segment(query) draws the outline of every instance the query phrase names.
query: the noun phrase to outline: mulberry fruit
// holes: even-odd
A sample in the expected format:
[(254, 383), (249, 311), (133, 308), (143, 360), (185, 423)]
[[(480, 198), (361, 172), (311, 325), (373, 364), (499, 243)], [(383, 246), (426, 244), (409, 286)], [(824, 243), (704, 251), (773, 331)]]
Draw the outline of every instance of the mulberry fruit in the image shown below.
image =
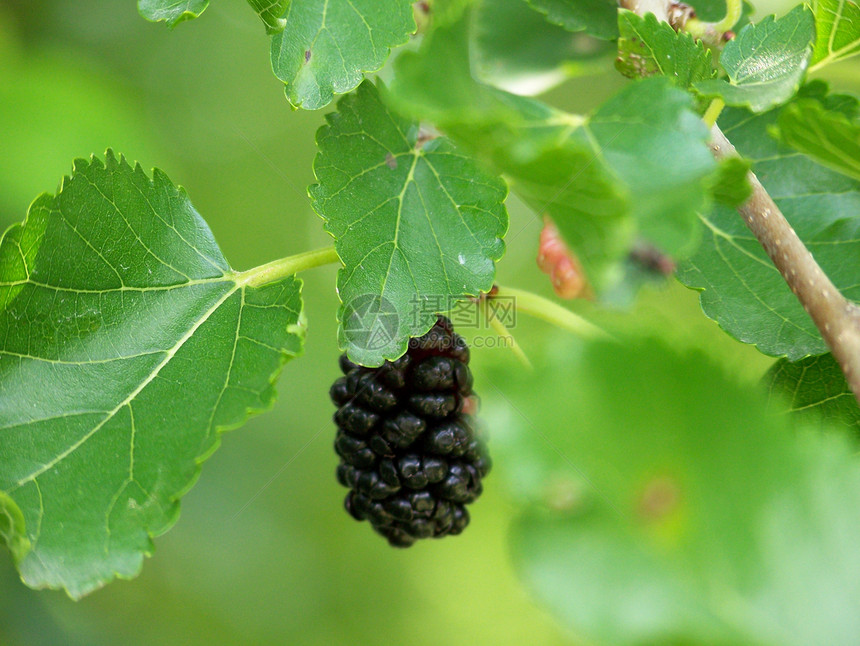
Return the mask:
[(333, 384), (329, 394), (338, 409), (334, 415), (337, 431), (334, 448), (341, 460), (337, 468), (337, 480), (350, 490), (345, 499), (346, 511), (357, 520), (366, 520), (395, 547), (409, 547), (419, 539), (458, 534), (470, 523), (466, 505), (476, 500), (482, 491), (482, 480), (490, 470), (490, 461), (483, 443), (477, 436), (472, 416), (465, 411), (473, 410), (472, 376), (468, 367), (469, 351), (465, 341), (455, 333), (448, 318), (439, 317), (433, 328), (425, 335), (412, 339), (405, 355), (378, 368), (363, 368), (341, 355), (340, 367), (344, 375)]

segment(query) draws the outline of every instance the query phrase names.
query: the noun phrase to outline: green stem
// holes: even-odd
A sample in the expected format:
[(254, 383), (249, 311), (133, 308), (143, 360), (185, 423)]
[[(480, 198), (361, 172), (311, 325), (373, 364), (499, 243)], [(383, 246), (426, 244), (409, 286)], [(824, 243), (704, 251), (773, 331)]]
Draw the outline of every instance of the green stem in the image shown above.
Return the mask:
[(244, 272), (236, 273), (236, 282), (240, 285), (246, 285), (257, 287), (291, 276), (301, 271), (328, 264), (339, 263), (340, 259), (334, 247), (330, 246), (279, 259)]
[(714, 25), (715, 30), (721, 33), (724, 33), (732, 29), (738, 22), (742, 16), (743, 4), (742, 0), (726, 0), (727, 8), (727, 13), (725, 17)]
[(498, 337), (503, 338), (509, 338), (512, 343), (511, 348), (517, 358), (527, 370), (533, 370), (533, 366), (525, 353), (514, 337), (507, 328), (494, 314), (491, 310), (488, 304), (488, 299), (483, 299), (482, 301), (485, 318)]
[(684, 26), (684, 30), (695, 38), (716, 49), (721, 49), (725, 42), (723, 38), (724, 34), (729, 31), (737, 24), (741, 17), (743, 8), (742, 0), (727, 0), (727, 13), (723, 19), (715, 23), (704, 22), (696, 18), (689, 19)]
[(721, 113), (725, 106), (724, 100), (717, 98), (712, 100), (703, 117), (704, 121), (709, 128), (713, 127), (716, 123)]
[(594, 339), (612, 339), (611, 335), (578, 315), (550, 300), (533, 293), (518, 289), (500, 286), (494, 298), (505, 297), (513, 299), (517, 310), (549, 323), (583, 338)]

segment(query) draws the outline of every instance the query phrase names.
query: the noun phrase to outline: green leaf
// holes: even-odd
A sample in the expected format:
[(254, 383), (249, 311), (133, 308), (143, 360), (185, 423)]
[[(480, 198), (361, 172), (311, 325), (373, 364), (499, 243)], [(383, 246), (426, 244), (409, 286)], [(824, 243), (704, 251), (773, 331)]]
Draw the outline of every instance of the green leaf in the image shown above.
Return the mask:
[(752, 194), (752, 187), (747, 176), (751, 166), (750, 162), (736, 157), (721, 160), (716, 174), (712, 177), (710, 191), (716, 201), (721, 204), (734, 208), (739, 206), (748, 200)]
[(809, 100), (802, 100), (787, 106), (780, 114), (776, 135), (786, 144), (810, 157), (822, 165), (860, 181), (860, 122), (849, 119), (840, 112), (826, 109), (820, 102)]
[(699, 117), (692, 112), (690, 96), (672, 87), (666, 79), (646, 79), (629, 85), (589, 117), (568, 114), (531, 99), (515, 96), (476, 82), (470, 72), (467, 25), (463, 23), (434, 31), (418, 53), (406, 52), (397, 59), (390, 95), (396, 106), (417, 119), (432, 121), (461, 145), (510, 179), (512, 189), (539, 214), (550, 213), (581, 261), (592, 285), (600, 292), (622, 279), (621, 263), (640, 236), (673, 256), (691, 253), (697, 238), (696, 211), (707, 206), (706, 177), (717, 167), (705, 144), (709, 133)]
[(860, 99), (852, 95), (831, 93), (827, 82), (820, 80), (813, 80), (801, 87), (798, 93), (797, 99), (813, 99), (821, 104), (826, 110), (840, 113), (850, 120), (860, 118)]
[(194, 484), (201, 462), (218, 447), (220, 432), (241, 425), (251, 413), (268, 409), (275, 395), (273, 383), (286, 361), (300, 352), (303, 340), (300, 283), (294, 276), (254, 288), (229, 268), (206, 225), (183, 192), (157, 169), (152, 180), (108, 151), (106, 162), (80, 160), (55, 196), (44, 194), (34, 202), (24, 223), (9, 228), (0, 243), (0, 488), (21, 509), (31, 550), (18, 565), (24, 581), (34, 587), (64, 588), (77, 598), (117, 577), (128, 578), (138, 574), (144, 556), (152, 551), (151, 537), (165, 532), (178, 517), (178, 499)]
[(319, 109), (329, 104), (335, 95), (351, 91), (362, 81), (364, 73), (379, 70), (388, 56), (391, 48), (405, 43), (416, 29), (411, 0), (392, 0), (382, 3), (377, 0), (305, 0), (290, 3), (287, 12), (283, 17), (285, 24), (281, 32), (273, 36), (271, 51), (272, 66), (276, 76), (285, 83), (286, 96), (293, 106), (308, 109)]
[(814, 0), (813, 4), (817, 33), (812, 61), (812, 69), (817, 70), (829, 64), (860, 54), (860, 5), (853, 0)]
[(209, 6), (209, 0), (138, 0), (138, 11), (146, 19), (154, 22), (165, 21), (171, 28), (184, 21), (196, 18)]
[(581, 346), (556, 338), (543, 357), (531, 351), (537, 370), (528, 373), (513, 369), (488, 373), (483, 390), (488, 427), (498, 429), (492, 438), (499, 472), (526, 509), (513, 529), (512, 549), (521, 577), (546, 605), (586, 643), (640, 646), (644, 644), (746, 644), (760, 646), (798, 646), (852, 643), (860, 630), (860, 616), (850, 610), (860, 605), (860, 558), (855, 545), (860, 526), (860, 465), (845, 438), (793, 432), (790, 417), (766, 415), (763, 394), (733, 381), (707, 356), (698, 352), (679, 356), (662, 343), (625, 340), (622, 344)]
[(777, 20), (772, 16), (768, 16), (759, 23), (745, 27), (734, 40), (727, 43), (721, 55), (721, 64), (729, 76), (730, 82), (720, 79), (699, 81), (694, 86), (704, 96), (721, 97), (728, 105), (746, 107), (755, 112), (763, 112), (788, 101), (795, 95), (805, 75), (812, 53), (812, 43), (815, 36), (815, 26), (813, 14), (805, 5), (801, 5), (785, 16)]
[(579, 131), (574, 132), (572, 136), (590, 144), (594, 155), (603, 159), (614, 174), (622, 180), (632, 198), (632, 213), (637, 225), (638, 235), (673, 257), (684, 257), (694, 250), (698, 242), (696, 213), (709, 204), (706, 188), (707, 178), (717, 167), (706, 145), (709, 136), (708, 129), (694, 111), (689, 95), (672, 87), (666, 79), (656, 78), (642, 80), (628, 85), (599, 108)]
[(527, 0), (531, 5), (539, 11), (546, 14), (549, 21), (562, 26), (567, 30), (575, 32), (584, 31), (595, 37), (607, 40), (614, 40), (618, 35), (617, 12), (617, 3), (613, 0)]
[[(702, 217), (705, 232), (704, 241), (695, 256), (679, 267), (678, 277), (686, 286), (703, 290), (700, 298), (703, 311), (731, 335), (742, 342), (755, 344), (765, 354), (788, 357), (792, 361), (829, 352), (813, 323), (737, 212), (725, 206), (718, 206)], [(822, 167), (809, 158), (781, 145), (769, 135), (769, 130), (779, 117), (779, 109), (758, 116), (743, 110), (731, 109), (724, 112), (719, 124), (743, 157), (753, 163), (753, 170), (824, 271), (847, 298), (860, 301), (860, 267), (856, 261), (860, 254), (860, 182)]]
[(283, 17), (289, 5), (289, 0), (248, 0), (248, 2), (262, 20), (266, 28), (267, 34), (274, 34), (283, 30), (286, 25), (286, 19)]
[(850, 389), (838, 364), (831, 353), (809, 358), (793, 363), (783, 359), (775, 364), (764, 378), (772, 403), (780, 409), (787, 402), (789, 411), (809, 425), (817, 425), (823, 428), (830, 427), (843, 426), (855, 432), (860, 432), (860, 407), (854, 394)]
[(660, 21), (652, 14), (641, 17), (631, 11), (621, 10), (618, 16), (619, 32), (617, 68), (624, 75), (633, 78), (660, 75), (666, 76), (677, 86), (685, 90), (695, 82), (713, 77), (714, 73), (711, 63), (711, 55), (701, 42), (694, 41), (689, 34), (676, 32), (668, 23)]
[(342, 98), (317, 135), (319, 151), (313, 167), (319, 183), (309, 189), (315, 210), (325, 219), (325, 229), (336, 239), (336, 249), (345, 266), (338, 272), (338, 292), (341, 299), (339, 341), (352, 360), (374, 367), (405, 352), (409, 337), (423, 334), (432, 326), (438, 313), (492, 288), (496, 260), (502, 257), (508, 221), (504, 205), (507, 189), (501, 180), (489, 175), (445, 138), (425, 138), (417, 123), (396, 115), (383, 104), (375, 86), (367, 80), (354, 93)]
[(581, 33), (572, 33), (560, 26), (548, 23), (545, 15), (536, 11), (524, 0), (485, 0), (476, 7), (472, 26), (473, 68), (481, 81), (519, 95), (533, 95), (541, 93), (560, 83), (570, 76), (602, 70), (606, 62), (605, 57), (615, 49), (610, 44)]

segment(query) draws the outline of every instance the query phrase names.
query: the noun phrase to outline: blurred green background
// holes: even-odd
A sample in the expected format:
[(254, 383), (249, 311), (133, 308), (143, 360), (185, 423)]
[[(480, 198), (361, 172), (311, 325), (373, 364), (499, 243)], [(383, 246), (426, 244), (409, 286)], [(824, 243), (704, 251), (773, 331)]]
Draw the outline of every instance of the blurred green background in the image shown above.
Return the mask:
[[(507, 528), (517, 509), (503, 487), (505, 464), (498, 465), (473, 513), (473, 524), (463, 536), (397, 551), (341, 510), (343, 491), (334, 480), (333, 428), (327, 390), (336, 373), (334, 268), (329, 267), (307, 274), (305, 292), (309, 332), (305, 356), (285, 368), (276, 409), (224, 437), (223, 447), (207, 462), (199, 482), (185, 498), (179, 525), (156, 541), (157, 550), (137, 580), (113, 584), (76, 604), (56, 592), (34, 592), (21, 585), (6, 553), (0, 554), (0, 645), (276, 644), (570, 644), (572, 639), (520, 588), (506, 552)], [(74, 159), (112, 148), (149, 168), (156, 165), (185, 187), (237, 270), (329, 243), (306, 198), (306, 186), (313, 181), (314, 134), (326, 112), (292, 112), (269, 66), (268, 42), (257, 18), (244, 1), (215, 2), (201, 18), (171, 31), (140, 19), (133, 0), (0, 0), (0, 227), (24, 218), (28, 204), (41, 192), (54, 190)], [(753, 349), (732, 342), (699, 313), (695, 294), (676, 285), (646, 290), (630, 314), (596, 313), (601, 318), (673, 336), (679, 344), (706, 349), (744, 380), (757, 380), (771, 362)], [(550, 294), (549, 284), (534, 265), (539, 225), (533, 216), (511, 197), (509, 251), (499, 267), (499, 282)], [(609, 72), (604, 76), (573, 80), (552, 92), (549, 99), (569, 109), (584, 111), (599, 103), (625, 81)], [(514, 334), (526, 351), (553, 338), (545, 325), (520, 318)], [(847, 63), (827, 71), (837, 88), (860, 92), (860, 64)], [(482, 366), (490, 362), (515, 362), (509, 351), (475, 351), (476, 388), (480, 391)], [(785, 10), (793, 2), (759, 2), (760, 12)]]

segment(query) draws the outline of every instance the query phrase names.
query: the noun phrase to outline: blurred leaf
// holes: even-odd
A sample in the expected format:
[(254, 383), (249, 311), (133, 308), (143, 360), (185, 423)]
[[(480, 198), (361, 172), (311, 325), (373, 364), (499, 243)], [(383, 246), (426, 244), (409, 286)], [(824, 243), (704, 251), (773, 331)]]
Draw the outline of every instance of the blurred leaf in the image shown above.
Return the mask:
[(647, 79), (627, 86), (589, 117), (568, 114), (531, 99), (514, 96), (476, 82), (470, 73), (467, 24), (463, 23), (434, 31), (418, 53), (403, 53), (395, 64), (396, 76), (390, 90), (391, 101), (417, 119), (432, 121), (460, 144), (509, 178), (513, 189), (539, 214), (550, 213), (582, 263), (591, 283), (599, 292), (621, 279), (621, 264), (638, 236), (645, 239), (671, 255), (690, 254), (697, 241), (696, 211), (707, 206), (706, 177), (717, 167), (706, 147), (707, 129), (691, 108), (691, 98), (662, 79)]
[(805, 5), (801, 5), (785, 16), (777, 20), (772, 16), (768, 16), (758, 23), (744, 27), (736, 38), (728, 42), (723, 50), (720, 60), (731, 82), (716, 78), (697, 82), (694, 87), (705, 96), (719, 96), (729, 105), (747, 107), (754, 112), (763, 112), (788, 101), (797, 91), (803, 79), (812, 54), (812, 43), (815, 36), (815, 24), (813, 14)]
[[(737, 212), (725, 206), (718, 206), (702, 217), (705, 231), (704, 241), (696, 254), (679, 268), (678, 278), (689, 287), (702, 290), (701, 303), (704, 312), (733, 337), (745, 343), (753, 343), (765, 354), (786, 357), (793, 361), (829, 351), (813, 323)], [(809, 158), (781, 145), (769, 135), (769, 129), (778, 121), (779, 109), (758, 116), (737, 108), (723, 112), (720, 124), (741, 155), (753, 163), (753, 170), (824, 271), (847, 298), (860, 301), (860, 267), (856, 261), (860, 254), (860, 182), (824, 168)]]
[(747, 201), (752, 194), (752, 188), (747, 176), (752, 164), (748, 160), (732, 157), (720, 161), (717, 171), (713, 177), (710, 191), (718, 203), (731, 207), (736, 207)]
[(860, 602), (860, 559), (854, 542), (860, 527), (860, 470), (850, 446), (839, 437), (793, 433), (787, 417), (766, 415), (761, 392), (737, 384), (700, 353), (679, 356), (661, 343), (628, 340), (622, 344), (574, 347), (568, 342), (554, 345), (532, 374), (511, 370), (491, 376), (496, 394), (486, 391), (484, 408), (505, 419), (504, 432), (493, 436), (499, 466), (515, 455), (519, 468), (508, 472), (511, 487), (525, 499), (527, 511), (514, 528), (513, 551), (523, 579), (565, 623), (591, 642), (622, 645), (679, 644), (734, 644), (765, 645), (852, 644), (860, 628), (860, 615), (852, 611)]
[(248, 2), (259, 16), (266, 27), (267, 33), (272, 34), (277, 33), (283, 30), (286, 24), (286, 19), (283, 17), (290, 3), (290, 0), (248, 0)]
[(817, 34), (812, 61), (814, 70), (829, 64), (860, 54), (860, 6), (853, 0), (813, 0), (813, 9), (815, 16)]
[(618, 36), (617, 14), (617, 3), (613, 0), (528, 0), (529, 3), (539, 11), (546, 14), (549, 21), (562, 26), (566, 29), (573, 32), (584, 31), (596, 37), (610, 41)]
[(688, 89), (694, 82), (713, 77), (715, 73), (712, 68), (710, 53), (701, 42), (694, 41), (689, 34), (675, 31), (668, 23), (660, 21), (652, 14), (641, 17), (631, 11), (621, 10), (618, 15), (620, 36), (618, 43), (618, 58), (615, 65), (623, 75), (633, 78), (660, 75), (668, 77), (674, 84), (682, 89)]
[(860, 117), (860, 99), (852, 95), (844, 94), (831, 93), (829, 85), (827, 82), (820, 80), (812, 80), (802, 86), (799, 91), (797, 96), (797, 100), (806, 99), (813, 99), (821, 104), (826, 110), (837, 112), (852, 120)]
[(860, 407), (855, 396), (850, 389), (836, 360), (829, 353), (819, 356), (806, 358), (796, 362), (790, 362), (784, 359), (777, 362), (764, 378), (771, 399), (778, 405), (787, 400), (791, 412), (802, 418), (804, 422), (833, 427), (839, 425), (847, 427), (856, 432), (860, 431)]
[(157, 169), (152, 180), (108, 151), (107, 162), (79, 160), (56, 196), (44, 194), (34, 202), (24, 223), (9, 228), (0, 243), (0, 385), (5, 396), (0, 400), (0, 489), (21, 508), (32, 549), (18, 565), (25, 582), (34, 587), (62, 587), (77, 598), (117, 577), (134, 577), (152, 546), (150, 537), (167, 531), (178, 515), (178, 498), (194, 484), (200, 463), (217, 448), (219, 432), (241, 425), (251, 413), (268, 409), (274, 398), (273, 383), (284, 363), (302, 349), (300, 282), (292, 276), (261, 288), (247, 287), (228, 267), (209, 230), (184, 193)]
[(524, 0), (483, 0), (476, 9), (472, 26), (473, 32), (474, 68), (480, 80), (515, 94), (532, 95), (541, 93), (560, 83), (570, 76), (597, 69), (592, 61), (599, 58), (600, 70), (606, 65), (603, 56), (614, 51), (610, 44), (580, 33), (574, 34), (560, 26), (548, 23), (545, 15), (538, 12)]
[(706, 188), (707, 178), (717, 167), (705, 143), (709, 136), (707, 128), (693, 111), (690, 96), (674, 88), (664, 79), (656, 78), (633, 82), (597, 109), (580, 131), (574, 132), (572, 136), (591, 144), (595, 157), (600, 156), (615, 175), (621, 179), (632, 197), (632, 212), (640, 236), (671, 257), (685, 257), (694, 250), (699, 240), (696, 214), (710, 203)]
[(840, 112), (826, 109), (820, 102), (809, 100), (794, 102), (780, 113), (776, 134), (783, 142), (825, 166), (860, 181), (860, 122), (850, 120)]
[(30, 548), (30, 543), (26, 536), (25, 522), (22, 512), (13, 499), (0, 490), (0, 536), (7, 546), (16, 562), (20, 562), (26, 555)]
[(410, 336), (422, 335), (434, 324), (437, 312), (444, 312), (454, 303), (492, 288), (496, 261), (502, 257), (508, 221), (504, 203), (507, 189), (503, 182), (480, 169), (472, 159), (458, 151), (448, 138), (424, 138), (417, 123), (397, 116), (382, 104), (376, 87), (367, 81), (354, 93), (339, 100), (337, 113), (330, 114), (317, 136), (319, 151), (313, 167), (319, 183), (310, 188), (315, 210), (324, 218), (326, 230), (335, 238), (337, 251), (345, 266), (338, 273), (338, 292), (341, 299), (339, 341), (352, 360), (375, 367), (404, 353)]
[[(136, 158), (150, 160), (160, 158), (155, 133), (145, 117), (141, 101), (133, 97), (118, 76), (109, 74), (92, 59), (67, 49), (55, 50), (51, 47), (17, 52), (5, 60), (0, 54), (0, 122), (3, 126), (0, 161), (0, 234), (9, 225), (20, 220), (34, 197), (46, 187), (54, 186), (68, 168), (69, 160), (113, 145), (134, 152)], [(157, 37), (160, 30), (140, 30), (149, 37)]]
[(411, 0), (392, 0), (382, 3), (377, 0), (306, 0), (291, 3), (284, 18), (284, 30), (273, 36), (271, 51), (272, 66), (276, 76), (286, 84), (286, 96), (293, 106), (311, 110), (324, 107), (332, 101), (334, 95), (349, 92), (359, 85), (365, 72), (375, 71), (382, 67), (392, 47), (404, 44), (416, 29)]
[(138, 0), (138, 10), (143, 17), (153, 22), (164, 21), (171, 28), (184, 21), (196, 18), (209, 6), (209, 0)]

